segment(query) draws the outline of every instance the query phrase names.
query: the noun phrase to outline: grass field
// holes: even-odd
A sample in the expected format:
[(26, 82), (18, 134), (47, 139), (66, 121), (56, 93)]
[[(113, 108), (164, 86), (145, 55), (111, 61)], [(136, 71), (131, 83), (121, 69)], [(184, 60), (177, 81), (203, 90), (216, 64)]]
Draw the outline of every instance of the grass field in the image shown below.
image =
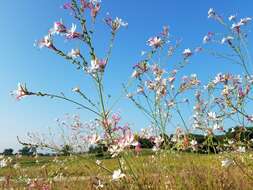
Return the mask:
[[(110, 170), (111, 171), (118, 169), (118, 164), (116, 159), (101, 159), (100, 168), (95, 163), (96, 159), (92, 156), (81, 156), (59, 157), (56, 159), (53, 157), (29, 157), (13, 158), (14, 167), (9, 167), (0, 169), (0, 175), (2, 179), (1, 185), (2, 189), (29, 189), (27, 184), (34, 180), (38, 186), (30, 187), (30, 189), (43, 189), (41, 190), (53, 189), (57, 190), (68, 189), (80, 190), (87, 189), (168, 189), (233, 189), (252, 189), (253, 183), (249, 176), (253, 175), (252, 156), (249, 154), (239, 155), (235, 154), (213, 155), (203, 155), (187, 153), (180, 153), (164, 152), (157, 155), (144, 154), (146, 155), (135, 156), (129, 153), (126, 156), (129, 163), (122, 160), (122, 168), (130, 164), (133, 172), (129, 168), (125, 169), (126, 177), (116, 181), (112, 181)], [(237, 159), (237, 164), (226, 167), (221, 167), (221, 161), (228, 157), (233, 157)], [(98, 187), (99, 183), (103, 184), (103, 187)], [(107, 171), (101, 167), (105, 167), (109, 170)]]

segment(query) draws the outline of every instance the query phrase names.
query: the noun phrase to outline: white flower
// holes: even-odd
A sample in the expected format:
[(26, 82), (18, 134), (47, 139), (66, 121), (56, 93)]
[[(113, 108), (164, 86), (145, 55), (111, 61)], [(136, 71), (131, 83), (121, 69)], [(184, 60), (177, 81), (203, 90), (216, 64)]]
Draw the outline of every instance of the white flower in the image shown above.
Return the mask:
[(192, 146), (195, 146), (199, 143), (197, 141), (193, 139), (190, 143)]
[(226, 36), (228, 37), (224, 37), (221, 41), (221, 44), (227, 43), (225, 42), (231, 43), (231, 42), (234, 38), (231, 36)]
[(131, 76), (133, 78), (137, 78), (140, 74), (138, 71), (134, 70)]
[(235, 163), (234, 162), (234, 161), (230, 159), (225, 158), (227, 159), (221, 161), (221, 165), (222, 167), (226, 167), (226, 168)]
[(79, 33), (76, 32), (76, 28), (77, 28), (76, 24), (71, 23), (73, 24), (72, 25), (70, 29), (69, 31), (68, 29), (66, 36), (68, 39), (72, 39), (78, 37), (79, 37)]
[(104, 187), (103, 182), (102, 184), (101, 180), (98, 180), (98, 185), (97, 183), (96, 189), (100, 189)]
[(111, 18), (107, 19), (106, 18), (106, 23), (111, 27), (113, 31), (117, 31), (121, 26), (125, 27), (128, 26), (128, 23), (123, 21), (123, 20), (117, 17), (113, 20)]
[(210, 41), (210, 37), (207, 35), (206, 34), (203, 38), (203, 43), (205, 44)]
[(228, 21), (234, 21), (236, 19), (236, 15), (232, 15), (231, 16), (230, 15), (228, 19), (230, 20)]
[(253, 19), (249, 17), (247, 17), (242, 19), (241, 18), (240, 23), (243, 25), (249, 24), (247, 23), (249, 22)]
[(122, 173), (120, 169), (114, 171), (112, 176), (112, 180), (117, 180), (121, 178), (125, 177), (125, 174)]
[(137, 93), (139, 94), (144, 92), (144, 88), (143, 87), (139, 87), (138, 89), (137, 87)]
[(51, 48), (53, 46), (53, 42), (51, 34), (47, 34), (49, 35), (44, 36), (44, 38), (37, 43), (37, 45), (39, 48), (48, 47), (46, 48)]
[(158, 136), (157, 138), (156, 136), (154, 142), (156, 147), (160, 147), (164, 140), (161, 136)]
[(113, 158), (119, 155), (123, 150), (120, 146), (116, 145), (111, 145), (108, 150), (112, 156), (112, 158)]
[(153, 152), (157, 152), (159, 149), (159, 147), (155, 146), (153, 146), (152, 150)]
[(65, 33), (67, 31), (66, 28), (63, 23), (61, 19), (60, 21), (54, 23), (54, 25), (50, 32), (50, 34), (54, 35), (55, 34)]
[(76, 87), (71, 90), (74, 92), (80, 92), (80, 88), (78, 87)]
[(192, 75), (191, 73), (191, 78), (197, 78), (197, 74), (193, 73)]
[(96, 163), (97, 165), (101, 165), (102, 162), (100, 160), (96, 160)]
[(151, 37), (153, 38), (149, 38), (149, 40), (147, 42), (149, 46), (157, 48), (161, 46), (162, 45), (162, 41), (160, 37)]
[(20, 100), (21, 99), (28, 95), (29, 95), (29, 93), (25, 85), (23, 85), (20, 83), (18, 83), (17, 90), (12, 91), (11, 94), (11, 95), (16, 96), (16, 99)]
[(90, 0), (90, 4), (91, 3), (95, 5), (101, 3), (101, 0)]
[(208, 12), (208, 18), (212, 18), (216, 16), (216, 13), (213, 8), (210, 8)]
[(240, 22), (238, 23), (233, 23), (231, 29), (233, 30), (237, 30), (238, 31), (243, 24)]
[(75, 33), (77, 27), (75, 23), (74, 25), (72, 22), (71, 30), (70, 28), (69, 33)]
[(18, 164), (14, 164), (13, 167), (15, 169), (19, 169), (20, 167), (21, 166), (17, 163)]
[(213, 126), (213, 130), (219, 130), (223, 131), (224, 130), (222, 126), (217, 123), (216, 122)]
[(145, 51), (141, 51), (141, 56), (143, 56), (147, 53)]
[(129, 98), (132, 98), (133, 96), (134, 95), (130, 93), (126, 95), (128, 99)]
[(241, 153), (245, 153), (246, 151), (245, 147), (239, 146), (237, 150), (237, 152)]
[(208, 115), (209, 119), (212, 120), (216, 120), (217, 118), (216, 113), (214, 112), (209, 112)]
[(7, 167), (8, 163), (7, 165), (7, 160), (4, 159), (0, 161), (0, 168), (2, 168)]
[(93, 145), (98, 143), (101, 139), (100, 136), (96, 135), (98, 134), (93, 134), (89, 139), (90, 144), (94, 144)]
[(75, 59), (80, 56), (80, 50), (78, 49), (72, 49), (68, 54), (68, 56), (72, 58), (73, 59)]
[(123, 26), (124, 27), (128, 26), (128, 23), (123, 21), (121, 18), (115, 17), (117, 18), (113, 21), (116, 23), (118, 23), (119, 26)]
[(184, 50), (182, 54), (183, 54), (185, 58), (190, 57), (192, 55), (192, 51), (188, 48)]

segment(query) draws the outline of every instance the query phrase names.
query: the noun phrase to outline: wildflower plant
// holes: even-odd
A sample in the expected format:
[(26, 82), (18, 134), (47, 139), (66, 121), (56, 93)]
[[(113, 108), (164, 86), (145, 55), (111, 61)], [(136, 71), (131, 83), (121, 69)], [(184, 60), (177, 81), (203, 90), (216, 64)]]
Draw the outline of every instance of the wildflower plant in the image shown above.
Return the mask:
[[(180, 108), (181, 105), (186, 105), (190, 102), (187, 96), (187, 92), (197, 87), (200, 83), (195, 73), (189, 76), (183, 76), (180, 82), (178, 72), (186, 66), (189, 62), (190, 57), (195, 53), (200, 51), (200, 49), (191, 50), (188, 48), (182, 51), (183, 52), (179, 55), (175, 53), (180, 49), (181, 40), (174, 40), (170, 35), (168, 27), (164, 27), (162, 32), (158, 35), (150, 38), (147, 42), (147, 44), (151, 49), (146, 52), (142, 52), (143, 59), (140, 60), (133, 68), (131, 85), (131, 89), (125, 86), (125, 90), (129, 99), (139, 108), (150, 121), (152, 126), (156, 128), (157, 136), (162, 135), (163, 140), (166, 140), (164, 135), (167, 133), (168, 125), (172, 128), (178, 125), (188, 131), (189, 126)], [(174, 61), (172, 58), (173, 56), (179, 59), (178, 63), (171, 66), (170, 58)], [(178, 115), (180, 122), (173, 124), (172, 120), (173, 115)]]
[[(65, 100), (74, 104), (81, 108), (93, 113), (105, 131), (107, 136), (111, 136), (112, 131), (108, 121), (110, 117), (111, 111), (106, 108), (105, 91), (103, 83), (105, 72), (106, 74), (106, 67), (109, 62), (115, 37), (120, 27), (128, 25), (119, 18), (113, 19), (107, 16), (104, 20), (107, 26), (109, 26), (111, 34), (111, 40), (107, 51), (103, 58), (99, 58), (95, 49), (93, 42), (93, 31), (88, 24), (88, 19), (91, 19), (93, 24), (101, 8), (100, 1), (91, 1), (81, 0), (80, 2), (73, 0), (72, 1), (63, 5), (63, 8), (70, 12), (78, 24), (73, 24), (69, 29), (61, 20), (54, 23), (52, 27), (44, 38), (36, 42), (36, 45), (41, 48), (46, 48), (73, 64), (79, 70), (87, 76), (91, 77), (95, 84), (95, 88), (97, 91), (99, 104), (89, 98), (79, 87), (75, 87), (71, 90), (83, 98), (83, 102), (78, 102), (60, 93), (60, 95), (42, 92), (31, 92), (24, 84), (19, 84), (17, 89), (14, 93), (18, 100), (26, 96), (34, 96), (47, 97)], [(90, 55), (85, 55), (80, 49), (74, 48), (68, 52), (61, 50), (54, 42), (54, 37), (59, 36), (70, 41), (77, 40), (82, 42), (87, 49)], [(84, 13), (90, 10), (90, 18)], [(77, 29), (80, 28), (80, 31)]]
[[(208, 12), (208, 18), (215, 20), (216, 22), (224, 27), (224, 33), (214, 32), (209, 32), (203, 39), (204, 45), (202, 49), (214, 56), (225, 60), (231, 64), (236, 64), (240, 66), (242, 73), (218, 73), (214, 79), (210, 80), (204, 88), (196, 93), (196, 103), (194, 107), (193, 124), (193, 128), (201, 129), (207, 136), (209, 135), (213, 136), (215, 131), (225, 131), (225, 126), (229, 126), (232, 127), (237, 126), (245, 128), (252, 125), (252, 116), (250, 108), (252, 97), (251, 99), (252, 93), (251, 91), (252, 87), (252, 67), (251, 56), (248, 49), (247, 38), (248, 40), (248, 32), (247, 25), (251, 22), (252, 18), (248, 17), (242, 18), (237, 18), (237, 15), (232, 15), (227, 18), (224, 18), (218, 14), (212, 7)], [(220, 48), (223, 52), (219, 51)]]
[[(65, 139), (59, 146), (57, 142), (46, 139), (42, 136), (34, 134), (30, 134), (29, 137), (31, 143), (20, 142), (25, 145), (52, 149), (58, 151), (64, 147), (69, 146), (68, 151), (73, 154), (88, 146), (84, 143), (93, 144), (97, 144), (101, 143), (106, 146), (113, 157), (117, 157), (119, 159), (121, 152), (125, 149), (138, 144), (135, 140), (133, 134), (128, 125), (122, 127), (119, 125), (120, 117), (116, 114), (112, 114), (112, 110), (107, 107), (107, 101), (104, 86), (104, 77), (106, 73), (106, 69), (109, 64), (115, 38), (121, 27), (125, 27), (129, 24), (117, 17), (114, 19), (107, 15), (103, 22), (109, 27), (111, 35), (108, 48), (104, 56), (99, 58), (93, 43), (93, 28), (97, 17), (101, 8), (101, 2), (93, 0), (71, 0), (70, 2), (63, 5), (64, 9), (70, 12), (76, 22), (77, 23), (70, 26), (65, 25), (63, 21), (61, 20), (54, 22), (53, 26), (49, 31), (42, 39), (37, 41), (35, 45), (41, 48), (45, 48), (49, 50), (69, 62), (85, 75), (89, 77), (94, 81), (98, 99), (97, 101), (92, 100), (83, 90), (78, 87), (72, 88), (73, 93), (80, 95), (83, 99), (83, 102), (79, 102), (62, 94), (55, 94), (44, 92), (34, 92), (27, 88), (25, 84), (18, 84), (18, 89), (12, 93), (19, 100), (27, 96), (33, 96), (46, 97), (64, 100), (74, 104), (81, 108), (94, 114), (95, 116), (94, 122), (87, 124), (82, 124), (78, 118), (76, 118), (69, 124), (60, 124), (67, 128), (71, 128), (70, 136), (66, 141), (66, 136), (62, 135), (63, 139)], [(55, 43), (55, 39), (57, 36), (68, 41), (78, 41), (82, 43), (84, 47), (82, 50), (75, 47), (68, 51), (62, 49)], [(114, 179), (126, 176), (122, 173), (118, 174), (114, 172), (110, 171)], [(87, 126), (93, 128), (87, 133)], [(100, 127), (99, 134), (94, 130)], [(90, 17), (85, 13), (90, 12)], [(119, 171), (124, 171), (121, 167)], [(83, 52), (89, 52), (88, 54)]]
[[(218, 14), (212, 7), (208, 12), (208, 18), (212, 19), (222, 26), (223, 26), (225, 32), (216, 32), (212, 31), (207, 33), (203, 39), (204, 46), (202, 48), (203, 50), (216, 57), (224, 60), (230, 64), (236, 64), (241, 69), (239, 73), (232, 73), (230, 70), (225, 73), (219, 73), (202, 88), (197, 91), (195, 95), (196, 102), (194, 107), (193, 122), (193, 130), (202, 132), (206, 137), (203, 145), (208, 147), (208, 152), (212, 149), (215, 153), (220, 152), (234, 152), (233, 154), (229, 154), (225, 159), (221, 161), (221, 166), (225, 168), (235, 166), (246, 176), (252, 181), (251, 169), (247, 171), (246, 169), (251, 167), (242, 155), (248, 149), (252, 149), (252, 143), (250, 137), (252, 132), (248, 129), (252, 127), (252, 111), (251, 107), (252, 103), (252, 62), (248, 44), (249, 32), (248, 26), (253, 19), (250, 17), (240, 18), (236, 15), (232, 15), (227, 18), (224, 18)], [(217, 136), (224, 132), (226, 135), (226, 139), (221, 139)]]

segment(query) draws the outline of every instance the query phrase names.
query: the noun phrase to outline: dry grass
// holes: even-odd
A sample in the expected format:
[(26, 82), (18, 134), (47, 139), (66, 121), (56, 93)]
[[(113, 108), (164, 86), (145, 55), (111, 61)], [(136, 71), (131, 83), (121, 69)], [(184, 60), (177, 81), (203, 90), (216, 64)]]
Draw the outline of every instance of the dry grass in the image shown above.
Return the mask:
[[(68, 158), (64, 157), (59, 158), (60, 162), (52, 162), (53, 159), (44, 157), (38, 158), (39, 163), (35, 162), (34, 158), (23, 158), (18, 161), (22, 167), (19, 169), (10, 168), (0, 169), (0, 176), (10, 176), (13, 180), (2, 182), (2, 189), (23, 189), (27, 186), (25, 181), (22, 182), (20, 177), (27, 178), (39, 178), (40, 184), (44, 183), (49, 185), (53, 190), (84, 190), (95, 189), (99, 178), (104, 184), (103, 189), (112, 190), (121, 190), (125, 189), (130, 190), (141, 189), (160, 190), (171, 189), (212, 190), (229, 189), (233, 190), (238, 189), (247, 189), (252, 190), (253, 185), (253, 181), (244, 174), (246, 172), (251, 175), (251, 171), (253, 171), (251, 155), (247, 154), (239, 156), (241, 162), (248, 167), (243, 167), (244, 172), (237, 166), (232, 166), (227, 168), (221, 167), (221, 161), (223, 158), (232, 155), (202, 155), (186, 153), (162, 153), (156, 156), (150, 155), (136, 157), (128, 154), (127, 157), (138, 180), (134, 180), (129, 169), (125, 170), (127, 177), (121, 180), (115, 182), (111, 180), (111, 176), (102, 169), (93, 164), (94, 158), (86, 157), (78, 158), (72, 157)], [(111, 170), (118, 169), (117, 160), (113, 159), (106, 159), (101, 161), (103, 165)], [(57, 175), (61, 174), (65, 177), (59, 181), (52, 178)]]

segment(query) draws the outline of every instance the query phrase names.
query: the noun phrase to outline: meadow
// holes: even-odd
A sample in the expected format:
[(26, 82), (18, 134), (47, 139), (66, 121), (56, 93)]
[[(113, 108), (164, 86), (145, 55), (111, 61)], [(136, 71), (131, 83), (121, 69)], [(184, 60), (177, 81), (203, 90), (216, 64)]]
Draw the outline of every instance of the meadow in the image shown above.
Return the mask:
[[(1, 182), (2, 189), (22, 189), (27, 188), (28, 184), (34, 183), (34, 187), (31, 186), (30, 189), (44, 189), (48, 188), (57, 190), (64, 189), (109, 189), (152, 189), (166, 190), (173, 189), (208, 189), (212, 190), (225, 189), (252, 189), (253, 181), (247, 175), (252, 176), (253, 169), (252, 162), (253, 157), (250, 153), (240, 156), (240, 165), (235, 165), (225, 169), (221, 164), (221, 161), (228, 156), (232, 156), (227, 154), (213, 155), (187, 153), (169, 152), (164, 151), (156, 155), (149, 151), (144, 150), (145, 154), (136, 156), (129, 152), (126, 157), (134, 172), (137, 173), (137, 182), (130, 177), (126, 177), (124, 183), (117, 181), (112, 181), (111, 173), (97, 166), (93, 161), (96, 160), (95, 156), (89, 155), (50, 157), (23, 157), (17, 158), (13, 157), (13, 163), (19, 164), (18, 166), (6, 168), (0, 170), (0, 176), (5, 176)], [(99, 158), (101, 166), (106, 168), (111, 171), (117, 169), (117, 159), (107, 159)], [(129, 169), (125, 168), (124, 172), (130, 172)], [(241, 167), (245, 168), (245, 165), (247, 165), (246, 169), (241, 170)], [(104, 184), (99, 187), (99, 183)], [(122, 163), (127, 164), (123, 161)]]
[[(62, 118), (56, 118), (56, 126), (54, 130), (49, 130), (48, 134), (29, 132), (26, 137), (18, 137), (17, 141), (26, 148), (15, 154), (3, 154), (0, 158), (0, 173), (2, 189), (52, 190), (74, 189), (142, 190), (151, 189), (191, 189), (195, 190), (236, 189), (252, 189), (253, 185), (253, 127), (252, 103), (253, 99), (253, 77), (251, 56), (248, 46), (248, 42), (250, 31), (248, 27), (252, 21), (251, 17), (240, 17), (236, 14), (228, 16), (223, 16), (211, 7), (207, 12), (207, 18), (219, 26), (220, 31), (207, 32), (199, 46), (189, 47), (182, 47), (182, 41), (171, 34), (170, 26), (163, 26), (161, 31), (147, 40), (140, 59), (132, 66), (132, 73), (127, 81), (122, 82), (122, 89), (117, 89), (121, 95), (117, 98), (113, 95), (108, 95), (108, 89), (114, 84), (106, 85), (105, 79), (110, 75), (108, 68), (111, 64), (116, 37), (121, 30), (128, 27), (128, 23), (120, 18), (107, 14), (102, 20), (109, 35), (108, 46), (102, 53), (100, 48), (96, 48), (96, 27), (102, 5), (100, 0), (72, 0), (61, 7), (74, 22), (70, 25), (64, 23), (62, 19), (55, 21), (44, 37), (35, 42), (35, 47), (48, 50), (75, 68), (78, 73), (89, 79), (85, 86), (74, 86), (68, 94), (56, 89), (51, 92), (44, 90), (33, 90), (24, 83), (18, 83), (17, 89), (10, 94), (20, 101), (27, 97), (48, 98), (48, 102), (56, 100), (71, 104), (77, 108), (78, 112), (89, 113), (92, 118), (83, 120), (78, 114), (67, 114)], [(199, 77), (197, 73), (185, 74), (185, 68), (191, 66), (192, 59), (202, 53), (222, 60), (228, 64), (237, 64), (237, 71), (227, 69), (225, 73), (218, 73), (204, 82)], [(137, 131), (132, 128), (132, 121), (125, 122), (121, 114), (115, 110), (115, 106), (123, 98), (127, 99), (148, 121), (149, 125)], [(43, 156), (39, 154), (40, 150), (51, 152), (58, 156)], [(72, 49), (66, 50), (67, 43), (73, 45)], [(59, 40), (65, 42), (60, 45)]]

